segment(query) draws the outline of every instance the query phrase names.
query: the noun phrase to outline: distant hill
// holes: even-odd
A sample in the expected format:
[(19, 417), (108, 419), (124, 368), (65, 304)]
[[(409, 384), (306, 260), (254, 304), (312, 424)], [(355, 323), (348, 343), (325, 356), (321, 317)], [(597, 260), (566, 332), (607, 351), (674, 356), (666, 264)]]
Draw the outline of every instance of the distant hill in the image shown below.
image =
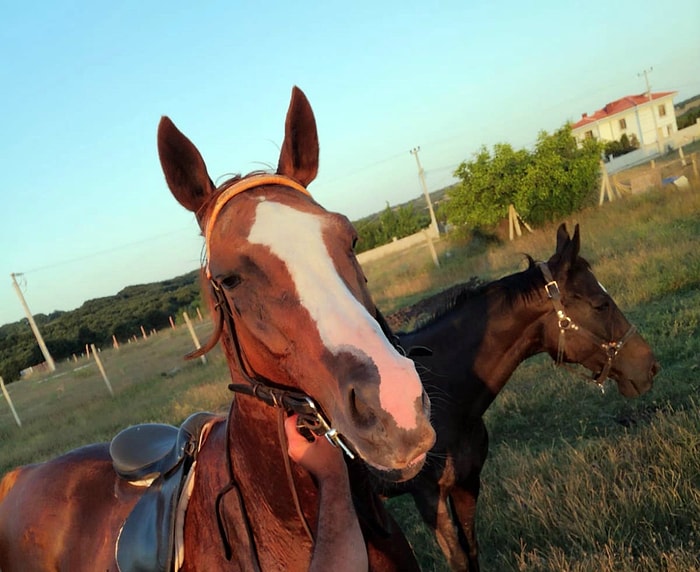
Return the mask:
[[(33, 315), (54, 360), (66, 359), (84, 352), (86, 344), (94, 344), (99, 347), (112, 343), (112, 335), (121, 343), (134, 336), (142, 336), (141, 327), (147, 332), (169, 327), (171, 316), (176, 322), (184, 310), (196, 311), (195, 308), (201, 305), (199, 270), (161, 282), (126, 287), (115, 295), (89, 300), (75, 310)], [(21, 370), (42, 363), (44, 359), (26, 319), (0, 326), (0, 374), (7, 383), (18, 379)]]
[(700, 107), (700, 94), (699, 94), (675, 104), (674, 106), (676, 113), (677, 118), (690, 110), (695, 108)]
[[(413, 199), (397, 205), (393, 205), (392, 208), (396, 209), (413, 205), (417, 212), (428, 214), (429, 210), (424, 196), (421, 195)], [(449, 186), (429, 193), (434, 208), (435, 210), (446, 197), (447, 192), (453, 187)], [(381, 211), (380, 211), (354, 221), (354, 224), (359, 224), (379, 218), (381, 215)]]

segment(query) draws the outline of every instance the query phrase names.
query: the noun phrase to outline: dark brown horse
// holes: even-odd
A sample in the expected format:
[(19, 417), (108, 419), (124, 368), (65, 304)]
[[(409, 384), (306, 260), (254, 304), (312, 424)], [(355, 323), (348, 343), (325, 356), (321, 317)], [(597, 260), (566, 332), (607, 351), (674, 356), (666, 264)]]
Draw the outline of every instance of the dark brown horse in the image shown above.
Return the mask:
[[(298, 88), (293, 89), (277, 173), (237, 178), (215, 188), (198, 149), (165, 117), (158, 129), (158, 148), (167, 183), (177, 200), (195, 214), (206, 240), (208, 288), (214, 299), (215, 335), (222, 342), (237, 393), (227, 419), (215, 422), (197, 455), (195, 476), (184, 520), (184, 571), (308, 569), (319, 501), (316, 483), (298, 465), (287, 465), (286, 447), (280, 436), (285, 408), (304, 414), (308, 422), (376, 472), (392, 480), (410, 479), (420, 470), (436, 436), (429, 422), (429, 404), (413, 363), (393, 349), (375, 318), (376, 309), (353, 251), (356, 234), (346, 217), (326, 211), (311, 198), (305, 187), (315, 178), (318, 166), (318, 144), (315, 118), (306, 98)], [(45, 463), (18, 468), (5, 476), (0, 486), (0, 567), (3, 572), (45, 570), (116, 571), (115, 543), (127, 515), (143, 494), (143, 489), (127, 483), (115, 474), (107, 443), (86, 446)], [(378, 527), (364, 526), (371, 569), (396, 570), (416, 565), (407, 543), (401, 536), (372, 535)], [(366, 491), (354, 491), (359, 514), (373, 502)]]
[(558, 230), (556, 252), (546, 263), (536, 263), (531, 259), (527, 270), (457, 294), (444, 311), (411, 333), (399, 334), (400, 343), (405, 349), (427, 347), (432, 355), (416, 355), (425, 387), (434, 398), (432, 419), (438, 438), (428, 462), (416, 479), (387, 488), (387, 494), (411, 493), (423, 518), (435, 531), (438, 542), (453, 569), (479, 570), (474, 520), (480, 484), (480, 474), (488, 453), (488, 435), (482, 416), (521, 362), (536, 353), (547, 352), (555, 361), (583, 364), (601, 385), (609, 376), (615, 380), (622, 395), (632, 397), (648, 392), (659, 366), (649, 346), (630, 324), (595, 276), (586, 260), (579, 256), (580, 242), (578, 224), (572, 238), (562, 224)]

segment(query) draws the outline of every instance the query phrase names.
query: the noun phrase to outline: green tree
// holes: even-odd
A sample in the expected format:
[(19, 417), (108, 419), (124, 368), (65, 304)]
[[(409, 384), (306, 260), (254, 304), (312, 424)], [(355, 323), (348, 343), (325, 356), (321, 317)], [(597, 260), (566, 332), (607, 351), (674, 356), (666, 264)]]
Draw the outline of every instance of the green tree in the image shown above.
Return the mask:
[(526, 150), (514, 150), (511, 145), (504, 143), (494, 145), (493, 155), (483, 146), (471, 161), (462, 162), (455, 172), (455, 176), (461, 179), (461, 183), (447, 192), (448, 200), (444, 207), (444, 211), (449, 221), (454, 224), (466, 224), (473, 227), (493, 226), (507, 215), (509, 204), (513, 203), (518, 193), (520, 185), (527, 171), (531, 158)]
[(572, 135), (571, 125), (567, 124), (550, 135), (543, 131), (539, 134), (535, 150), (514, 204), (521, 216), (531, 224), (537, 225), (560, 218), (582, 208), (597, 186), (600, 172), (600, 144), (594, 140), (585, 140), (580, 148)]
[(483, 146), (471, 161), (461, 163), (454, 175), (461, 180), (460, 184), (448, 192), (448, 202), (444, 209), (448, 219), (452, 224), (469, 226), (475, 228), (492, 227), (506, 217), (509, 205), (513, 204), (521, 216), (531, 224), (539, 224), (570, 213), (581, 208), (597, 184), (599, 174), (600, 144), (592, 140), (586, 140), (580, 148), (571, 133), (571, 127), (568, 123), (551, 135), (544, 131), (539, 134), (535, 149), (531, 152), (524, 149), (515, 151), (509, 144), (495, 144), (492, 154)]
[(385, 209), (377, 216), (368, 217), (354, 223), (359, 239), (356, 252), (362, 252), (390, 242), (395, 238), (402, 238), (417, 232), (429, 225), (430, 220), (427, 214), (418, 212), (413, 203), (393, 208), (387, 203)]

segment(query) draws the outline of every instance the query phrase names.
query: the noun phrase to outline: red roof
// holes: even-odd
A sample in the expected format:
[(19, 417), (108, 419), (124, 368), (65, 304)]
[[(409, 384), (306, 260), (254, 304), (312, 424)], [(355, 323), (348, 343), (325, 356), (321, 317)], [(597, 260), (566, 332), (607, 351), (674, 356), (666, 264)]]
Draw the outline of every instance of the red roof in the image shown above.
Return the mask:
[[(649, 99), (646, 93), (641, 93), (643, 94), (627, 96), (609, 103), (605, 105), (602, 109), (596, 111), (590, 115), (584, 113), (579, 121), (572, 125), (572, 129), (576, 129), (597, 121), (604, 119), (631, 108), (648, 103)], [(651, 94), (652, 100), (656, 100), (677, 93), (674, 90), (670, 92), (660, 92)]]

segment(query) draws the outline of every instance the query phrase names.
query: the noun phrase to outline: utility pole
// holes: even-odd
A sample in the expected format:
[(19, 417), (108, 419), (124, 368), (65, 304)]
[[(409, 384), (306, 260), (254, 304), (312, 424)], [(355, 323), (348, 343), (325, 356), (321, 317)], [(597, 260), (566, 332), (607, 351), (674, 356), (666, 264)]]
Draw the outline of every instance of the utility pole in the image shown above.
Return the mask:
[(657, 122), (656, 115), (652, 102), (652, 98), (651, 89), (648, 78), (648, 74), (653, 71), (653, 66), (637, 74), (638, 77), (644, 76), (646, 87), (646, 92), (648, 100), (650, 104), (650, 108), (652, 115), (654, 125), (655, 137), (657, 144), (657, 149), (659, 153), (662, 153), (661, 139), (659, 134)]
[(56, 369), (55, 363), (46, 346), (44, 341), (31, 313), (17, 281), (15, 276), (21, 276), (21, 273), (11, 273), (10, 275), (12, 279), (14, 288), (19, 298), (33, 332), (50, 371), (53, 373)]
[(437, 222), (425, 180), (424, 171), (420, 162), (418, 154), (420, 147), (416, 147), (409, 152), (415, 156), (418, 168), (418, 173), (422, 188), (429, 210), (431, 221), (431, 227), (435, 236), (439, 236), (439, 230)]

